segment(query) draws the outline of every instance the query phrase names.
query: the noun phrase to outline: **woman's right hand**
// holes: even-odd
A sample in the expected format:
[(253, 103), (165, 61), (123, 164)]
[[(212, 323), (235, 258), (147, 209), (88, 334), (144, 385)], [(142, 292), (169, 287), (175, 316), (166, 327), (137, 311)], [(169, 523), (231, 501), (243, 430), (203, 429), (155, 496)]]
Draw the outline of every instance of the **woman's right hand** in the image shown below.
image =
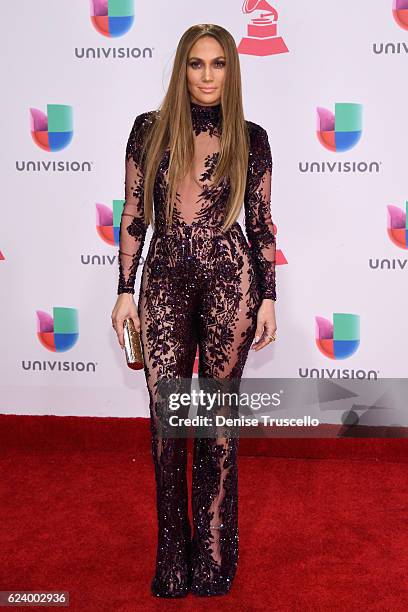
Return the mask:
[(112, 325), (116, 332), (120, 346), (124, 350), (124, 342), (123, 323), (126, 318), (130, 318), (133, 320), (136, 330), (140, 333), (140, 321), (139, 319), (136, 305), (134, 301), (133, 294), (127, 293), (118, 294), (117, 300), (111, 315)]

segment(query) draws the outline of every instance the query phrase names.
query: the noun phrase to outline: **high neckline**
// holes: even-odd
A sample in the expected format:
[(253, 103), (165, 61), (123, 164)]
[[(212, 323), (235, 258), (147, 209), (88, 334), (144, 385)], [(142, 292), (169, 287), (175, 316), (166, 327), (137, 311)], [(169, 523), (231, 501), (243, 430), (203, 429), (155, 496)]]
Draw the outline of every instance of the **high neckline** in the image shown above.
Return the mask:
[(201, 131), (208, 131), (212, 132), (214, 128), (219, 125), (222, 115), (220, 102), (214, 105), (204, 105), (196, 103), (190, 100), (191, 114), (194, 132), (198, 133)]

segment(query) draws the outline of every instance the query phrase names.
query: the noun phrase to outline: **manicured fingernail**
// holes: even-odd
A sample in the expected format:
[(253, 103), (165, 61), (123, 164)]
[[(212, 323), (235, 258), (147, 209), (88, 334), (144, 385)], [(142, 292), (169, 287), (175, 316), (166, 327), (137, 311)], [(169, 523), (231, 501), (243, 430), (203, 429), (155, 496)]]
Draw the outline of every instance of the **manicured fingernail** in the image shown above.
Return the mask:
[(255, 339), (256, 344), (259, 340), (259, 336), (256, 336)]

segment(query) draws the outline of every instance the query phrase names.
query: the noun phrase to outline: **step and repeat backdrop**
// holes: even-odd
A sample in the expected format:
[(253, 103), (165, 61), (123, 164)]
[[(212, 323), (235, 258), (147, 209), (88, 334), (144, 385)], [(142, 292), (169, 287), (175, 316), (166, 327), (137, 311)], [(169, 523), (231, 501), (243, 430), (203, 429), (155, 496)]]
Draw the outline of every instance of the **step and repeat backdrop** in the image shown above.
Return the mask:
[[(148, 395), (143, 371), (130, 371), (111, 325), (111, 313), (116, 300), (118, 269), (118, 229), (124, 194), (124, 157), (127, 138), (136, 115), (160, 106), (166, 90), (178, 39), (192, 23), (219, 23), (233, 34), (240, 56), (246, 118), (263, 126), (268, 132), (274, 163), (271, 208), (277, 234), (277, 341), (258, 352), (250, 351), (244, 376), (258, 378), (308, 378), (341, 380), (407, 377), (407, 231), (408, 183), (406, 102), (408, 94), (408, 0), (345, 0), (341, 2), (290, 0), (177, 2), (133, 0), (73, 0), (67, 3), (23, 0), (3, 6), (3, 105), (2, 220), (0, 238), (1, 312), (1, 413), (148, 417)], [(340, 423), (344, 410), (327, 411), (325, 422)], [(135, 300), (138, 294), (144, 256), (137, 274)], [(408, 415), (400, 414), (399, 424), (408, 425)], [(148, 230), (144, 251), (146, 256), (152, 229)], [(390, 424), (382, 413), (377, 423)]]

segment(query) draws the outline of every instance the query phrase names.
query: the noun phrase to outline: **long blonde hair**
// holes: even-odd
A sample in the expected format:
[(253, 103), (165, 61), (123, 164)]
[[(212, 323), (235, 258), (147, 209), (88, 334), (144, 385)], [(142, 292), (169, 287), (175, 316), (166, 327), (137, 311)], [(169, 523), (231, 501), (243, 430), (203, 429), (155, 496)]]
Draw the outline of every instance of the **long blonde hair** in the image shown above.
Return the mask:
[(227, 230), (236, 220), (240, 213), (246, 186), (249, 146), (249, 136), (243, 113), (242, 90), (239, 58), (235, 42), (231, 34), (221, 26), (210, 24), (198, 24), (192, 26), (182, 35), (177, 48), (168, 90), (144, 141), (143, 157), (145, 161), (144, 176), (144, 209), (145, 223), (153, 225), (153, 191), (156, 174), (165, 150), (170, 149), (166, 206), (166, 224), (170, 225), (172, 217), (178, 180), (187, 174), (194, 156), (194, 141), (190, 105), (190, 96), (187, 86), (187, 67), (188, 53), (196, 41), (204, 36), (213, 36), (223, 48), (226, 59), (226, 71), (221, 98), (222, 126), (220, 137), (220, 152), (213, 179), (214, 187), (218, 186), (223, 178), (229, 177), (230, 189), (222, 231)]

